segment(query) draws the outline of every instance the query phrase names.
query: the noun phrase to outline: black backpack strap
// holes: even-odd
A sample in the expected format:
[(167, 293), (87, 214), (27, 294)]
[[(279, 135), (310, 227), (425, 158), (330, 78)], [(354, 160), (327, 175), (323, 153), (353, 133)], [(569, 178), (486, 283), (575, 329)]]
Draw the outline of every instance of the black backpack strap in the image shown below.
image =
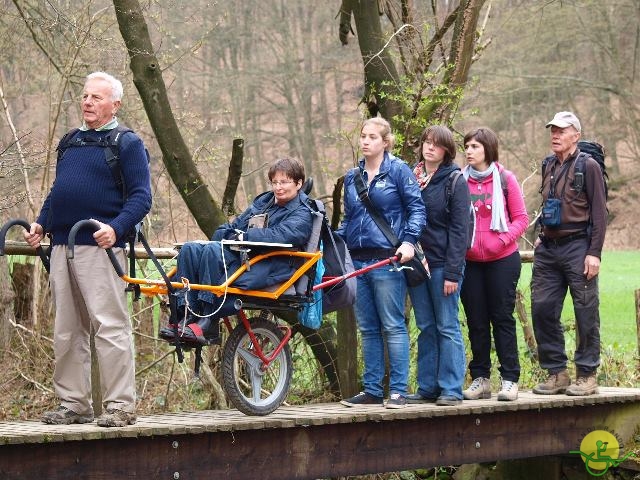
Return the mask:
[(464, 174), (459, 170), (454, 170), (449, 174), (448, 181), (445, 192), (446, 198), (446, 212), (448, 216), (450, 213), (450, 207), (451, 199), (455, 190), (456, 185), (459, 178)]
[(392, 230), (384, 218), (373, 204), (368, 194), (368, 191), (365, 185), (360, 168), (355, 168), (354, 182), (358, 196), (374, 221), (387, 239), (394, 247), (394, 248), (399, 246), (401, 242)]
[[(591, 156), (586, 153), (580, 151), (574, 163), (574, 179), (572, 187), (576, 190), (582, 192), (586, 192), (586, 184), (585, 180), (586, 176), (586, 160)], [(579, 176), (576, 174), (582, 174)]]
[[(132, 132), (132, 130), (122, 125), (119, 125), (110, 131), (106, 138), (106, 144), (103, 144), (106, 164), (109, 168), (117, 188), (121, 191), (124, 203), (127, 197), (126, 187), (120, 161), (120, 142), (125, 133)], [(135, 231), (128, 234), (127, 242), (129, 249), (129, 273), (132, 278), (136, 278), (136, 266), (135, 243), (142, 235), (142, 224), (140, 223), (135, 226)], [(134, 302), (140, 299), (140, 284), (129, 284), (125, 291), (134, 291)]]
[(81, 130), (78, 128), (74, 128), (65, 133), (65, 134), (60, 140), (56, 149), (57, 151), (57, 163), (61, 160), (66, 149), (71, 145), (73, 137)]
[(554, 157), (554, 155), (550, 155), (546, 157), (542, 160), (541, 167), (541, 183), (539, 191), (540, 195), (542, 192), (543, 187), (545, 176), (546, 178), (546, 171), (549, 163)]
[(120, 142), (124, 134), (133, 131), (125, 126), (118, 125), (107, 135), (107, 144), (105, 150), (105, 160), (110, 170), (116, 184), (123, 194), (123, 199), (126, 199), (126, 188), (120, 162)]
[(503, 192), (503, 196), (506, 204), (506, 202), (508, 198), (508, 177), (509, 171), (503, 168), (504, 169), (500, 171), (499, 175), (501, 186)]
[[(75, 136), (80, 130), (79, 128), (75, 128), (66, 132), (60, 140), (56, 148), (57, 154), (57, 164), (62, 160), (64, 153), (71, 145), (72, 141)], [(48, 213), (46, 223), (47, 223), (44, 227), (46, 231), (51, 225), (52, 215), (52, 211), (50, 206)], [(51, 249), (51, 244), (48, 248)]]

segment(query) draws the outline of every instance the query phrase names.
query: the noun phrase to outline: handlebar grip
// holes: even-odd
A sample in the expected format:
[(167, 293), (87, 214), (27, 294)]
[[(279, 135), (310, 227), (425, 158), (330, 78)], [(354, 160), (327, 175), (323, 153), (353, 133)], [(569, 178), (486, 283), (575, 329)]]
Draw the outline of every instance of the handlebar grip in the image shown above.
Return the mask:
[(78, 231), (83, 228), (91, 228), (94, 233), (100, 229), (100, 225), (97, 221), (89, 219), (84, 219), (86, 220), (81, 220), (75, 223), (69, 232), (67, 258), (71, 259), (74, 258), (75, 239)]
[[(68, 243), (67, 258), (72, 259), (74, 258), (75, 238), (79, 230), (83, 228), (91, 228), (95, 232), (101, 228), (99, 222), (89, 219), (78, 221), (71, 229), (69, 233)], [(117, 259), (111, 248), (104, 249), (105, 250), (118, 276), (122, 277), (126, 274)]]
[[(5, 244), (6, 239), (6, 235), (9, 229), (16, 225), (19, 225), (23, 227), (29, 232), (32, 225), (23, 219), (15, 219), (9, 221), (4, 224), (0, 230), (0, 256), (4, 256)], [(39, 256), (47, 272), (49, 272), (50, 268), (50, 261), (48, 256), (40, 244), (35, 249), (36, 254)]]
[(0, 256), (4, 256), (5, 243), (6, 239), (6, 235), (9, 229), (16, 225), (19, 225), (23, 227), (28, 231), (30, 231), (31, 226), (26, 220), (20, 219), (13, 219), (15, 220), (10, 220), (4, 224), (0, 230)]

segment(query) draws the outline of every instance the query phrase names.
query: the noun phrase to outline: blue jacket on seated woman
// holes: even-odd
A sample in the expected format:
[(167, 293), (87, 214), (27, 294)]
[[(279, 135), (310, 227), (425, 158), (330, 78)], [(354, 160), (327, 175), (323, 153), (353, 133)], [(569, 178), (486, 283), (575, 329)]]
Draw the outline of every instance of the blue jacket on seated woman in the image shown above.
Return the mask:
[[(181, 249), (178, 259), (178, 267), (177, 278), (185, 277), (192, 283), (215, 285), (221, 284), (243, 264), (240, 253), (225, 246), (224, 257), (226, 265), (226, 274), (222, 260), (222, 251), (220, 240), (227, 239), (237, 239), (238, 231), (243, 231), (243, 241), (274, 243), (288, 243), (301, 250), (305, 248), (311, 234), (313, 213), (307, 203), (307, 194), (300, 192), (294, 199), (281, 206), (274, 204), (274, 193), (266, 192), (257, 197), (249, 208), (232, 222), (221, 225), (212, 236), (213, 242), (187, 242)], [(245, 289), (260, 289), (279, 284), (289, 279), (293, 273), (301, 264), (301, 259), (294, 257), (275, 257), (252, 265), (250, 270), (244, 273), (233, 283), (234, 287)], [(190, 301), (197, 300), (215, 304), (219, 301), (211, 292), (199, 291), (190, 291)], [(267, 226), (263, 228), (249, 228), (249, 220), (256, 215), (267, 214)], [(183, 304), (185, 299), (180, 299), (178, 304)]]

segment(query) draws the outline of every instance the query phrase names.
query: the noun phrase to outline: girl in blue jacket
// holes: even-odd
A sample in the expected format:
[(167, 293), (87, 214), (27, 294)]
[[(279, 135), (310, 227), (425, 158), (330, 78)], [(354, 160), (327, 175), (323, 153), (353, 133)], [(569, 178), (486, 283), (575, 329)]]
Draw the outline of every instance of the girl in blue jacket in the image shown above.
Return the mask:
[[(426, 220), (425, 208), (414, 175), (406, 163), (392, 155), (393, 138), (389, 123), (381, 118), (371, 118), (364, 122), (359, 142), (363, 155), (357, 168), (346, 173), (344, 184), (344, 205), (345, 215), (338, 232), (345, 240), (353, 258), (355, 268), (359, 269), (395, 255), (401, 255), (401, 262), (405, 263), (414, 257), (414, 245)], [(364, 364), (362, 393), (340, 402), (347, 406), (383, 406), (383, 379), (385, 372), (384, 346), (386, 341), (389, 360), (389, 388), (390, 396), (386, 404), (386, 408), (403, 408), (406, 404), (407, 385), (409, 365), (409, 342), (404, 313), (404, 302), (407, 290), (404, 273), (386, 268), (377, 268), (357, 277), (356, 318), (361, 335)], [(382, 215), (401, 242), (400, 246), (392, 245), (379, 228), (359, 198), (354, 181), (355, 175), (362, 175), (369, 196), (373, 204)]]

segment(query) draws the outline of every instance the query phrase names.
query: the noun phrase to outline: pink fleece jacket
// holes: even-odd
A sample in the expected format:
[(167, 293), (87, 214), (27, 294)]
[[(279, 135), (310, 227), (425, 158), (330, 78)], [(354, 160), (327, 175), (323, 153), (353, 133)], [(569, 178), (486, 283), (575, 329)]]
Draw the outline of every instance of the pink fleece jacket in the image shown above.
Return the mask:
[(475, 240), (472, 248), (468, 250), (466, 257), (468, 261), (483, 262), (495, 261), (508, 256), (518, 249), (518, 240), (527, 229), (529, 220), (522, 192), (515, 175), (496, 162), (496, 167), (501, 171), (506, 171), (502, 176), (507, 178), (507, 189), (505, 201), (505, 213), (508, 226), (508, 232), (490, 231), (493, 197), (493, 184), (491, 176), (479, 182), (469, 176), (468, 183), (472, 203), (475, 209), (476, 219)]

